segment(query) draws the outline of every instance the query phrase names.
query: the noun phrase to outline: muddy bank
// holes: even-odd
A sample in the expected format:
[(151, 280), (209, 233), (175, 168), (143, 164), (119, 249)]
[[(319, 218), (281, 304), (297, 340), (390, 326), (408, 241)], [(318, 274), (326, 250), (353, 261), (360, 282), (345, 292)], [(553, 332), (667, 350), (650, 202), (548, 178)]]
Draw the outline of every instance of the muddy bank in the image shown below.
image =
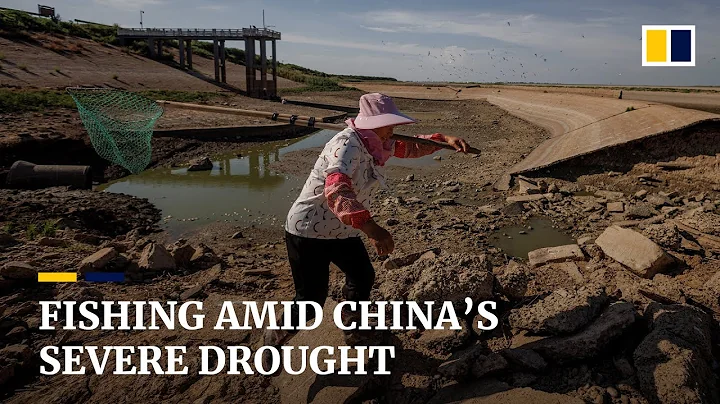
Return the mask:
[[(716, 388), (720, 309), (718, 268), (720, 252), (713, 242), (720, 234), (720, 195), (717, 191), (717, 157), (699, 148), (697, 155), (677, 159), (703, 167), (700, 175), (690, 169), (669, 171), (647, 161), (636, 161), (628, 171), (597, 171), (571, 177), (545, 175), (516, 182), (509, 192), (492, 192), (491, 183), (548, 136), (544, 131), (482, 101), (431, 101), (398, 99), (403, 111), (425, 113), (426, 121), (399, 131), (406, 134), (441, 132), (464, 137), (485, 152), (477, 158), (450, 153), (429, 165), (387, 167), (390, 188), (379, 193), (370, 208), (377, 221), (392, 233), (397, 245), (389, 263), (370, 253), (377, 273), (372, 298), (457, 298), (466, 295), (498, 302), (499, 326), (491, 331), (479, 330), (474, 312), (462, 318), (462, 332), (411, 330), (387, 334), (384, 339), (398, 348), (390, 379), (370, 380), (355, 391), (329, 379), (321, 380), (323, 392), (349, 395), (362, 390), (365, 399), (389, 403), (438, 402), (500, 394), (520, 402), (553, 398), (561, 402), (678, 402), (674, 391), (685, 391), (691, 402), (713, 402)], [(246, 227), (220, 222), (199, 229), (177, 244), (163, 233), (107, 234), (98, 246), (76, 242), (74, 229), (54, 236), (70, 246), (41, 245), (20, 231), (13, 233), (13, 257), (43, 269), (53, 253), (71, 269), (112, 241), (118, 253), (107, 268), (120, 268), (137, 277), (122, 285), (78, 283), (61, 287), (13, 286), (0, 300), (14, 327), (3, 332), (3, 347), (16, 343), (28, 357), (11, 364), (19, 377), (12, 379), (10, 402), (131, 401), (141, 396), (191, 402), (209, 396), (218, 401), (279, 402), (308, 394), (309, 385), (287, 393), (277, 379), (257, 376), (179, 376), (174, 378), (94, 376), (36, 378), (37, 353), (43, 345), (63, 343), (94, 345), (142, 345), (157, 340), (178, 345), (260, 345), (260, 333), (162, 331), (129, 333), (42, 333), (36, 327), (40, 315), (34, 299), (42, 293), (55, 298), (154, 299), (201, 300), (213, 309), (223, 300), (284, 300), (294, 296), (281, 227)], [(560, 250), (514, 256), (496, 246), (495, 236), (510, 240), (534, 236), (535, 219), (549, 220), (565, 236)], [(629, 255), (654, 257), (646, 268), (618, 252), (600, 236), (615, 225), (633, 233), (620, 233), (649, 248)], [(272, 168), (302, 179), (315, 163), (317, 147), (286, 153)], [(173, 257), (174, 266), (139, 271), (146, 251), (164, 249)], [(337, 299), (345, 277), (333, 268), (330, 292)], [(321, 341), (325, 336), (310, 334), (306, 337)], [(193, 370), (198, 359), (191, 356), (189, 364)]]

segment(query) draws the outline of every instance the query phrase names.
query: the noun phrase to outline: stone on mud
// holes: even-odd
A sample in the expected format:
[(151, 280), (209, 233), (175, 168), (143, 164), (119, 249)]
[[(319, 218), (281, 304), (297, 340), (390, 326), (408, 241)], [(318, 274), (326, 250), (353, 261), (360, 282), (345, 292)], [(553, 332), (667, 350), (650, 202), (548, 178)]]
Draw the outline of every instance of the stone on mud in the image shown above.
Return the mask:
[(441, 330), (429, 329), (423, 331), (421, 335), (417, 340), (417, 343), (426, 349), (441, 354), (447, 354), (457, 350), (466, 344), (470, 337), (470, 328), (465, 320), (459, 320), (462, 330), (457, 330), (445, 329)]
[(164, 246), (155, 243), (151, 243), (146, 245), (142, 252), (138, 265), (139, 268), (146, 271), (153, 271), (172, 270), (176, 269), (176, 262)]
[(598, 314), (609, 298), (602, 288), (582, 288), (576, 292), (572, 292), (565, 289), (558, 289), (548, 296), (532, 305), (512, 310), (508, 319), (512, 327), (532, 331), (537, 333), (564, 334), (575, 332), (593, 320)]
[(171, 254), (175, 262), (178, 267), (187, 267), (190, 263), (191, 259), (197, 250), (190, 244), (172, 245)]
[(106, 247), (87, 257), (81, 261), (79, 268), (79, 273), (84, 273), (88, 271), (99, 270), (103, 269), (106, 266), (114, 259), (118, 256), (118, 252), (115, 248), (111, 247)]
[(13, 261), (5, 263), (0, 271), (0, 275), (5, 279), (22, 280), (32, 280), (37, 279), (37, 274), (38, 270), (29, 264), (24, 262)]
[(625, 229), (618, 226), (611, 226), (606, 229), (596, 241), (596, 243), (603, 251), (607, 255), (630, 269), (639, 276), (647, 278), (651, 278), (656, 274), (668, 270), (674, 262), (674, 259), (663, 250), (655, 243), (646, 237), (639, 233), (629, 229)]
[(501, 351), (502, 356), (509, 361), (511, 365), (521, 371), (541, 371), (547, 367), (547, 363), (542, 357), (533, 350), (520, 348), (516, 348), (514, 349), (508, 349)]
[(466, 297), (470, 297), (476, 302), (491, 299), (494, 279), (489, 270), (489, 263), (485, 255), (476, 256), (463, 253), (459, 254), (440, 255), (436, 260), (419, 260), (410, 266), (419, 270), (419, 275), (415, 283), (408, 289), (407, 296), (409, 300), (424, 301), (451, 301), (456, 304), (461, 303), (464, 308), (463, 302)]
[(595, 195), (599, 197), (604, 198), (610, 201), (616, 201), (622, 199), (625, 195), (621, 192), (611, 191), (601, 190), (595, 192)]
[(38, 240), (38, 245), (42, 246), (53, 247), (66, 247), (68, 244), (66, 240), (50, 237), (43, 237)]
[(564, 262), (569, 260), (576, 261), (581, 261), (585, 259), (583, 252), (577, 244), (543, 248), (532, 251), (528, 253), (529, 262), (531, 267), (538, 267), (548, 263), (559, 262)]
[(653, 302), (646, 308), (645, 315), (651, 323), (651, 331), (635, 350), (633, 357), (641, 390), (651, 402), (666, 404), (673, 403), (718, 403), (720, 399), (712, 369), (712, 349), (710, 317), (700, 310), (690, 305), (662, 305)]
[(546, 198), (543, 194), (531, 194), (533, 195), (528, 195), (512, 196), (507, 198), (506, 201), (508, 203), (512, 203), (517, 202), (522, 203), (527, 202), (538, 201), (542, 200)]
[(657, 211), (653, 209), (651, 205), (645, 204), (637, 204), (633, 205), (626, 209), (625, 216), (628, 219), (635, 219), (648, 218), (652, 217), (657, 214)]
[(191, 161), (187, 171), (201, 171), (212, 170), (213, 164), (211, 160), (207, 157), (201, 157)]
[(512, 299), (523, 299), (526, 295), (530, 275), (529, 271), (525, 265), (513, 260), (507, 264), (501, 274), (496, 277), (499, 287), (501, 293)]
[(673, 250), (679, 249), (681, 244), (682, 238), (678, 230), (677, 226), (671, 223), (664, 223), (662, 224), (653, 224), (645, 226), (641, 231), (641, 233), (662, 247)]
[(502, 371), (508, 368), (508, 362), (504, 357), (497, 353), (491, 353), (486, 356), (482, 355), (476, 358), (472, 364), (471, 371), (472, 376), (478, 379), (494, 373)]
[(531, 349), (541, 354), (544, 358), (561, 364), (595, 357), (613, 342), (623, 335), (626, 329), (636, 322), (636, 314), (633, 304), (626, 302), (618, 302), (611, 305), (592, 323), (580, 332), (572, 336), (547, 338), (524, 345), (523, 348)]

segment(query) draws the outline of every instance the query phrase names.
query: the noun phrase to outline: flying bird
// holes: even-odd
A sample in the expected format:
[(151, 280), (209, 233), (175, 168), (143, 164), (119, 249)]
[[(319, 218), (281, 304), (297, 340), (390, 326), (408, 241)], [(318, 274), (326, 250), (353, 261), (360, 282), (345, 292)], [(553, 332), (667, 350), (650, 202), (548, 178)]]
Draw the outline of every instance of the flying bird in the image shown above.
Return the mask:
[(509, 27), (511, 25), (509, 21), (507, 23)]

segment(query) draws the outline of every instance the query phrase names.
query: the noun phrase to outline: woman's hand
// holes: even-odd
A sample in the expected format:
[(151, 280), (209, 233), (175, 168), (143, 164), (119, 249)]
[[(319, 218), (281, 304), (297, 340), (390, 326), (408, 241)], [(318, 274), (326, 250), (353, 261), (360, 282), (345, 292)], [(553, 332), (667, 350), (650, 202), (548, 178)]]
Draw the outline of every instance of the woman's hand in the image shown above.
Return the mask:
[(452, 146), (459, 152), (467, 153), (469, 146), (464, 139), (457, 137), (443, 135), (445, 139), (444, 141)]
[(394, 240), (389, 232), (370, 219), (363, 225), (361, 229), (368, 237), (380, 256), (386, 256), (392, 253), (394, 249)]

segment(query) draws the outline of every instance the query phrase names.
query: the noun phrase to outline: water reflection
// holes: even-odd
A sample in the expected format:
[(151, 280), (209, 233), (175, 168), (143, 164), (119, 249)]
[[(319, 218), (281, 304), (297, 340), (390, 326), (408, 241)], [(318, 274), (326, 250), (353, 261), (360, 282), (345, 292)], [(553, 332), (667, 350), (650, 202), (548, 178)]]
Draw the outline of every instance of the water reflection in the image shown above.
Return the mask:
[[(328, 130), (322, 130), (306, 137), (258, 144), (250, 149), (240, 150), (240, 157), (232, 150), (213, 159), (214, 167), (209, 171), (190, 172), (185, 168), (157, 168), (124, 178), (104, 186), (100, 190), (127, 194), (142, 198), (146, 198), (163, 211), (164, 226), (172, 236), (176, 236), (195, 227), (217, 221), (226, 221), (243, 225), (282, 226), (287, 211), (298, 194), (305, 180), (305, 172), (300, 172), (298, 177), (275, 172), (269, 167), (288, 153), (303, 149), (321, 147), (338, 132)], [(391, 159), (388, 164), (412, 167), (438, 163), (429, 156), (418, 159)]]

